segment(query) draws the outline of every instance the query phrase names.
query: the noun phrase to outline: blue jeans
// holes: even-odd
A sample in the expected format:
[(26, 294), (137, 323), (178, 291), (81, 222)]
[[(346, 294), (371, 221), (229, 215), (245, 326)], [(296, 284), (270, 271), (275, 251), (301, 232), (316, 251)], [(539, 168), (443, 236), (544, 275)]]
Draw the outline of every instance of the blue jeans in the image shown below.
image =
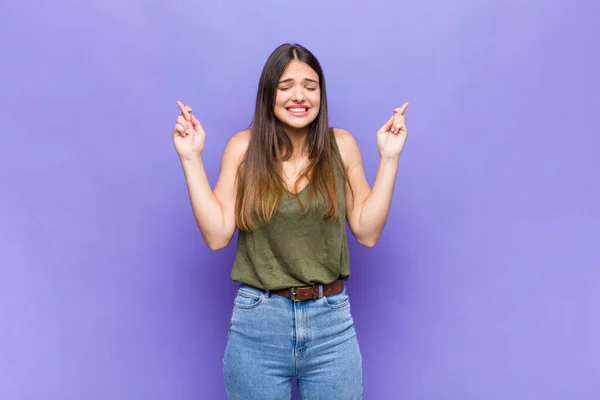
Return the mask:
[(295, 302), (288, 298), (272, 294), (241, 284), (236, 293), (230, 323), (230, 327), (223, 362), (223, 373), (228, 400), (282, 400), (291, 398), (292, 376), (297, 376), (298, 393), (301, 399), (353, 400), (362, 399), (362, 360), (352, 316), (346, 285), (342, 292), (325, 297), (321, 296), (323, 287), (319, 286), (319, 299)]

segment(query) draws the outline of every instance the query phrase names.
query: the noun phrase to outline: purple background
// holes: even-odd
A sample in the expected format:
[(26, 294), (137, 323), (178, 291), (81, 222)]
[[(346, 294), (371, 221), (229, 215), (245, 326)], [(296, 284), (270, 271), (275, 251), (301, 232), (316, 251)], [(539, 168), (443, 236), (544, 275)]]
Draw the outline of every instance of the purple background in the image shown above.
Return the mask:
[(600, 62), (599, 3), (594, 0), (387, 1), (219, 2), (166, 1), (3, 2), (0, 8), (1, 65), (0, 84), (0, 392), (1, 400), (224, 399), (221, 366), (235, 286), (229, 278), (236, 240), (222, 252), (211, 252), (202, 241), (190, 209), (183, 175), (169, 134), (178, 114), (176, 99), (191, 104), (208, 132), (205, 162), (211, 184), (216, 183), (220, 158), (228, 137), (250, 124), (260, 70), (271, 51), (286, 40), (306, 45), (321, 60), (327, 78), (332, 124), (352, 131), (361, 146), (368, 180), (374, 182), (378, 160), (374, 134), (395, 107), (410, 100), (407, 119), (410, 134), (402, 156), (392, 208), (383, 236), (375, 249), (362, 248), (350, 238), (352, 273), (349, 289), (364, 362), (364, 399), (550, 400), (600, 399), (600, 233), (599, 124)]

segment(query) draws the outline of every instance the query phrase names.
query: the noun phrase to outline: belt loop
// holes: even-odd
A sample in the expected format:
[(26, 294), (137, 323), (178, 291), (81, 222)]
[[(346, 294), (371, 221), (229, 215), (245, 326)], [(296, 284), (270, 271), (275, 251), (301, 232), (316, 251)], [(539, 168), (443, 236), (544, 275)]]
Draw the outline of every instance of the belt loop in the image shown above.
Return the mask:
[(267, 298), (269, 298), (270, 294), (270, 290), (266, 289), (265, 292), (266, 299)]
[(323, 286), (321, 283), (319, 286), (319, 299), (323, 297)]

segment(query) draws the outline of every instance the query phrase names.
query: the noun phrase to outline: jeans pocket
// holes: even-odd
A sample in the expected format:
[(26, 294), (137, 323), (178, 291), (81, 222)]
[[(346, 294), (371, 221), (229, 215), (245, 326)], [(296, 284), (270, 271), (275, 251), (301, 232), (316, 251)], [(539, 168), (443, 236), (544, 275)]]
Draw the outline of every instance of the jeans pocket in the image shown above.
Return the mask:
[(238, 308), (247, 309), (252, 309), (258, 306), (263, 298), (263, 293), (256, 289), (251, 288), (242, 286), (237, 289), (236, 294), (234, 298), (234, 306)]
[(349, 297), (347, 293), (346, 287), (344, 285), (344, 289), (340, 292), (332, 295), (324, 296), (324, 301), (327, 306), (334, 309), (344, 307), (349, 305)]

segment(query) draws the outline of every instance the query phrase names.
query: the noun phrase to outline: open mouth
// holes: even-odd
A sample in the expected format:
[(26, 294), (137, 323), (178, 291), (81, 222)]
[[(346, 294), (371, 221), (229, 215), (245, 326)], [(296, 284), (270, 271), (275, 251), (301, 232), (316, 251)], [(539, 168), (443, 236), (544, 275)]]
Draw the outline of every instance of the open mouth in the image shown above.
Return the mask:
[(308, 107), (300, 107), (294, 106), (296, 107), (288, 107), (286, 108), (288, 112), (295, 116), (303, 116), (307, 114), (309, 109)]

